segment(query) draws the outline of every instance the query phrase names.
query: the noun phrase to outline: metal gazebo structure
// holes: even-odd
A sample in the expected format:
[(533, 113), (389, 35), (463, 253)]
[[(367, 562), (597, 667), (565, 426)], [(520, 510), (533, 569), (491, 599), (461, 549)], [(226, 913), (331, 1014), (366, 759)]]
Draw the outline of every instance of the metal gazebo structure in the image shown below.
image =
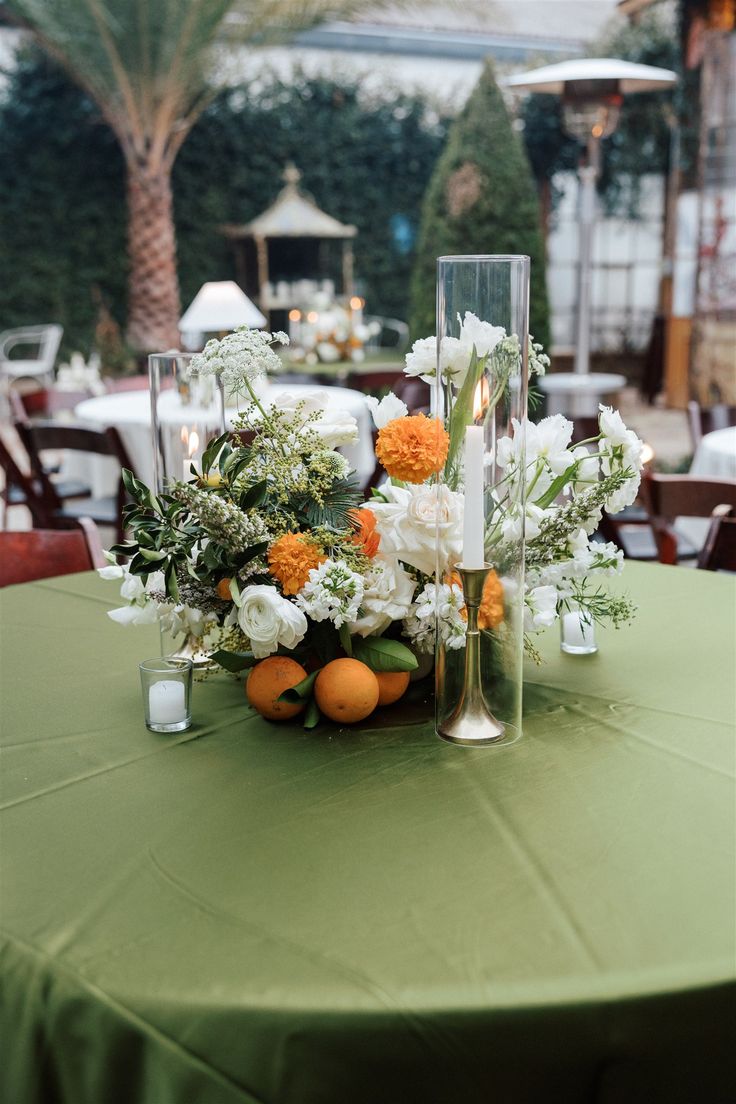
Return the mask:
[(309, 239), (321, 242), (342, 241), (341, 270), (343, 295), (349, 297), (353, 294), (354, 268), (353, 240), (358, 232), (355, 226), (342, 223), (319, 208), (311, 197), (299, 189), (301, 174), (295, 165), (289, 163), (283, 173), (285, 185), (272, 205), (247, 224), (223, 226), (222, 231), (235, 245), (239, 281), (243, 287), (248, 281), (246, 250), (249, 240), (255, 247), (257, 278), (255, 297), (262, 312), (268, 316), (275, 310), (288, 312), (291, 308), (301, 306), (295, 299), (294, 287), (282, 279), (272, 288), (272, 246), (289, 239)]

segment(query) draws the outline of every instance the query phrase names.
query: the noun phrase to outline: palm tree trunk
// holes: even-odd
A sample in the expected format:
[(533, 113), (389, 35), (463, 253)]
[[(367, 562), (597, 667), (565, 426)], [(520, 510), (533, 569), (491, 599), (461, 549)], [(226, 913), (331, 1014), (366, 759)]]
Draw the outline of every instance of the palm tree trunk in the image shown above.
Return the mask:
[(146, 353), (176, 348), (179, 344), (178, 321), (181, 313), (176, 262), (176, 248), (170, 170), (164, 167), (155, 169), (145, 166), (128, 167), (127, 189), (129, 212), (128, 233), (129, 271), (128, 340), (135, 350)]

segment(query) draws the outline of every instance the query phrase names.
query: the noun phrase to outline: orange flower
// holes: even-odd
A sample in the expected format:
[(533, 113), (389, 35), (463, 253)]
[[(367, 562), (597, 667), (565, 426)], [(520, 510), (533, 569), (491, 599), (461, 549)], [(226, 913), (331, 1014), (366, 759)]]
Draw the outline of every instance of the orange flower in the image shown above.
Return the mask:
[(366, 507), (351, 510), (351, 516), (357, 530), (352, 538), (355, 544), (362, 545), (362, 549), (367, 557), (372, 558), (377, 554), (380, 543), (380, 535), (375, 532), (377, 520), (373, 511)]
[(272, 545), (267, 556), (270, 573), (280, 582), (284, 595), (293, 595), (301, 590), (308, 580), (310, 570), (316, 567), (326, 559), (311, 539), (305, 534), (287, 532)]
[[(504, 621), (503, 592), (503, 586), (496, 572), (491, 570), (486, 579), (478, 615), (478, 627), (482, 630), (494, 629)], [(451, 584), (456, 584), (462, 588), (462, 579), (458, 573), (453, 572), (447, 581)], [(461, 613), (462, 619), (467, 620), (467, 611), (464, 607)]]
[(376, 447), (376, 455), (389, 475), (406, 482), (416, 484), (421, 483), (432, 474), (440, 470), (448, 454), (449, 437), (440, 421), (422, 414), (397, 418), (389, 422), (379, 432)]

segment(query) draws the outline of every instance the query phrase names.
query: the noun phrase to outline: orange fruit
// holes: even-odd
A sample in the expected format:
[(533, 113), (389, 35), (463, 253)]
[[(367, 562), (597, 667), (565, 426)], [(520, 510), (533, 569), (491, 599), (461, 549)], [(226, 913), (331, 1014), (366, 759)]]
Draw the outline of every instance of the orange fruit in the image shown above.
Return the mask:
[(378, 702), (379, 706), (391, 705), (401, 698), (409, 685), (410, 677), (409, 672), (375, 672), (379, 687), (379, 697)]
[(379, 700), (379, 685), (375, 674), (366, 664), (351, 658), (342, 658), (331, 661), (319, 673), (314, 685), (315, 700), (321, 712), (331, 720), (343, 723), (353, 723), (363, 719), (373, 712)]
[(227, 577), (219, 581), (216, 588), (216, 592), (219, 598), (226, 601), (232, 601), (232, 597), (230, 589), (231, 578)]
[(308, 676), (301, 665), (294, 660), (284, 656), (272, 656), (261, 661), (253, 667), (245, 685), (245, 691), (249, 704), (254, 707), (261, 716), (271, 720), (288, 720), (302, 712), (306, 703), (293, 704), (277, 700), (283, 691), (296, 685)]

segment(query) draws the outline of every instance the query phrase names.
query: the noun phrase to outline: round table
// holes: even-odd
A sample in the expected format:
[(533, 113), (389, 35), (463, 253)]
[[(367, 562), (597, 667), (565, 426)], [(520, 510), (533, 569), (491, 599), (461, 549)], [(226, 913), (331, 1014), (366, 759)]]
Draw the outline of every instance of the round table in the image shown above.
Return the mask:
[(704, 435), (697, 446), (690, 470), (690, 474), (717, 478), (736, 479), (736, 426), (730, 426)]
[[(153, 485), (153, 461), (151, 441), (151, 419), (150, 394), (148, 389), (110, 394), (85, 400), (75, 408), (75, 416), (79, 423), (97, 429), (113, 426), (119, 430), (135, 472), (148, 486)], [(271, 383), (263, 396), (266, 402), (288, 393), (299, 397), (318, 394), (324, 396), (326, 409), (333, 411), (343, 410), (354, 417), (358, 425), (359, 439), (354, 445), (345, 446), (341, 450), (357, 473), (362, 484), (366, 483), (375, 469), (375, 455), (373, 450), (370, 414), (363, 393), (344, 387), (318, 387), (313, 384), (291, 383)], [(115, 461), (104, 457), (90, 458), (85, 461), (84, 475), (91, 480), (94, 495), (100, 498), (114, 493), (119, 469)], [(82, 476), (82, 471), (72, 469), (70, 465), (79, 462), (70, 457), (63, 471), (68, 478)], [(161, 396), (162, 403), (170, 396), (166, 393)]]
[(604, 396), (609, 396), (621, 390), (627, 384), (624, 376), (611, 373), (598, 373), (582, 374), (571, 372), (569, 373), (552, 373), (537, 379), (538, 386), (546, 395), (546, 409), (548, 415), (560, 413), (571, 417), (594, 416), (598, 415), (599, 403)]
[(2, 1013), (5, 1017), (0, 1097), (14, 1104), (592, 1104), (718, 1104), (733, 1097), (734, 896), (733, 761), (734, 579), (719, 574), (630, 562), (619, 582), (641, 607), (633, 627), (599, 634), (599, 655), (585, 659), (560, 655), (558, 633), (542, 637), (543, 666), (527, 670), (523, 739), (507, 749), (468, 749), (445, 744), (418, 715), (427, 683), (415, 685), (416, 700), (348, 730), (275, 726), (250, 714), (239, 681), (221, 674), (194, 685), (194, 728), (176, 736), (153, 735), (144, 728), (136, 662), (157, 652), (157, 628), (122, 629), (104, 615), (119, 602), (117, 586), (85, 574), (0, 591), (2, 734)]

